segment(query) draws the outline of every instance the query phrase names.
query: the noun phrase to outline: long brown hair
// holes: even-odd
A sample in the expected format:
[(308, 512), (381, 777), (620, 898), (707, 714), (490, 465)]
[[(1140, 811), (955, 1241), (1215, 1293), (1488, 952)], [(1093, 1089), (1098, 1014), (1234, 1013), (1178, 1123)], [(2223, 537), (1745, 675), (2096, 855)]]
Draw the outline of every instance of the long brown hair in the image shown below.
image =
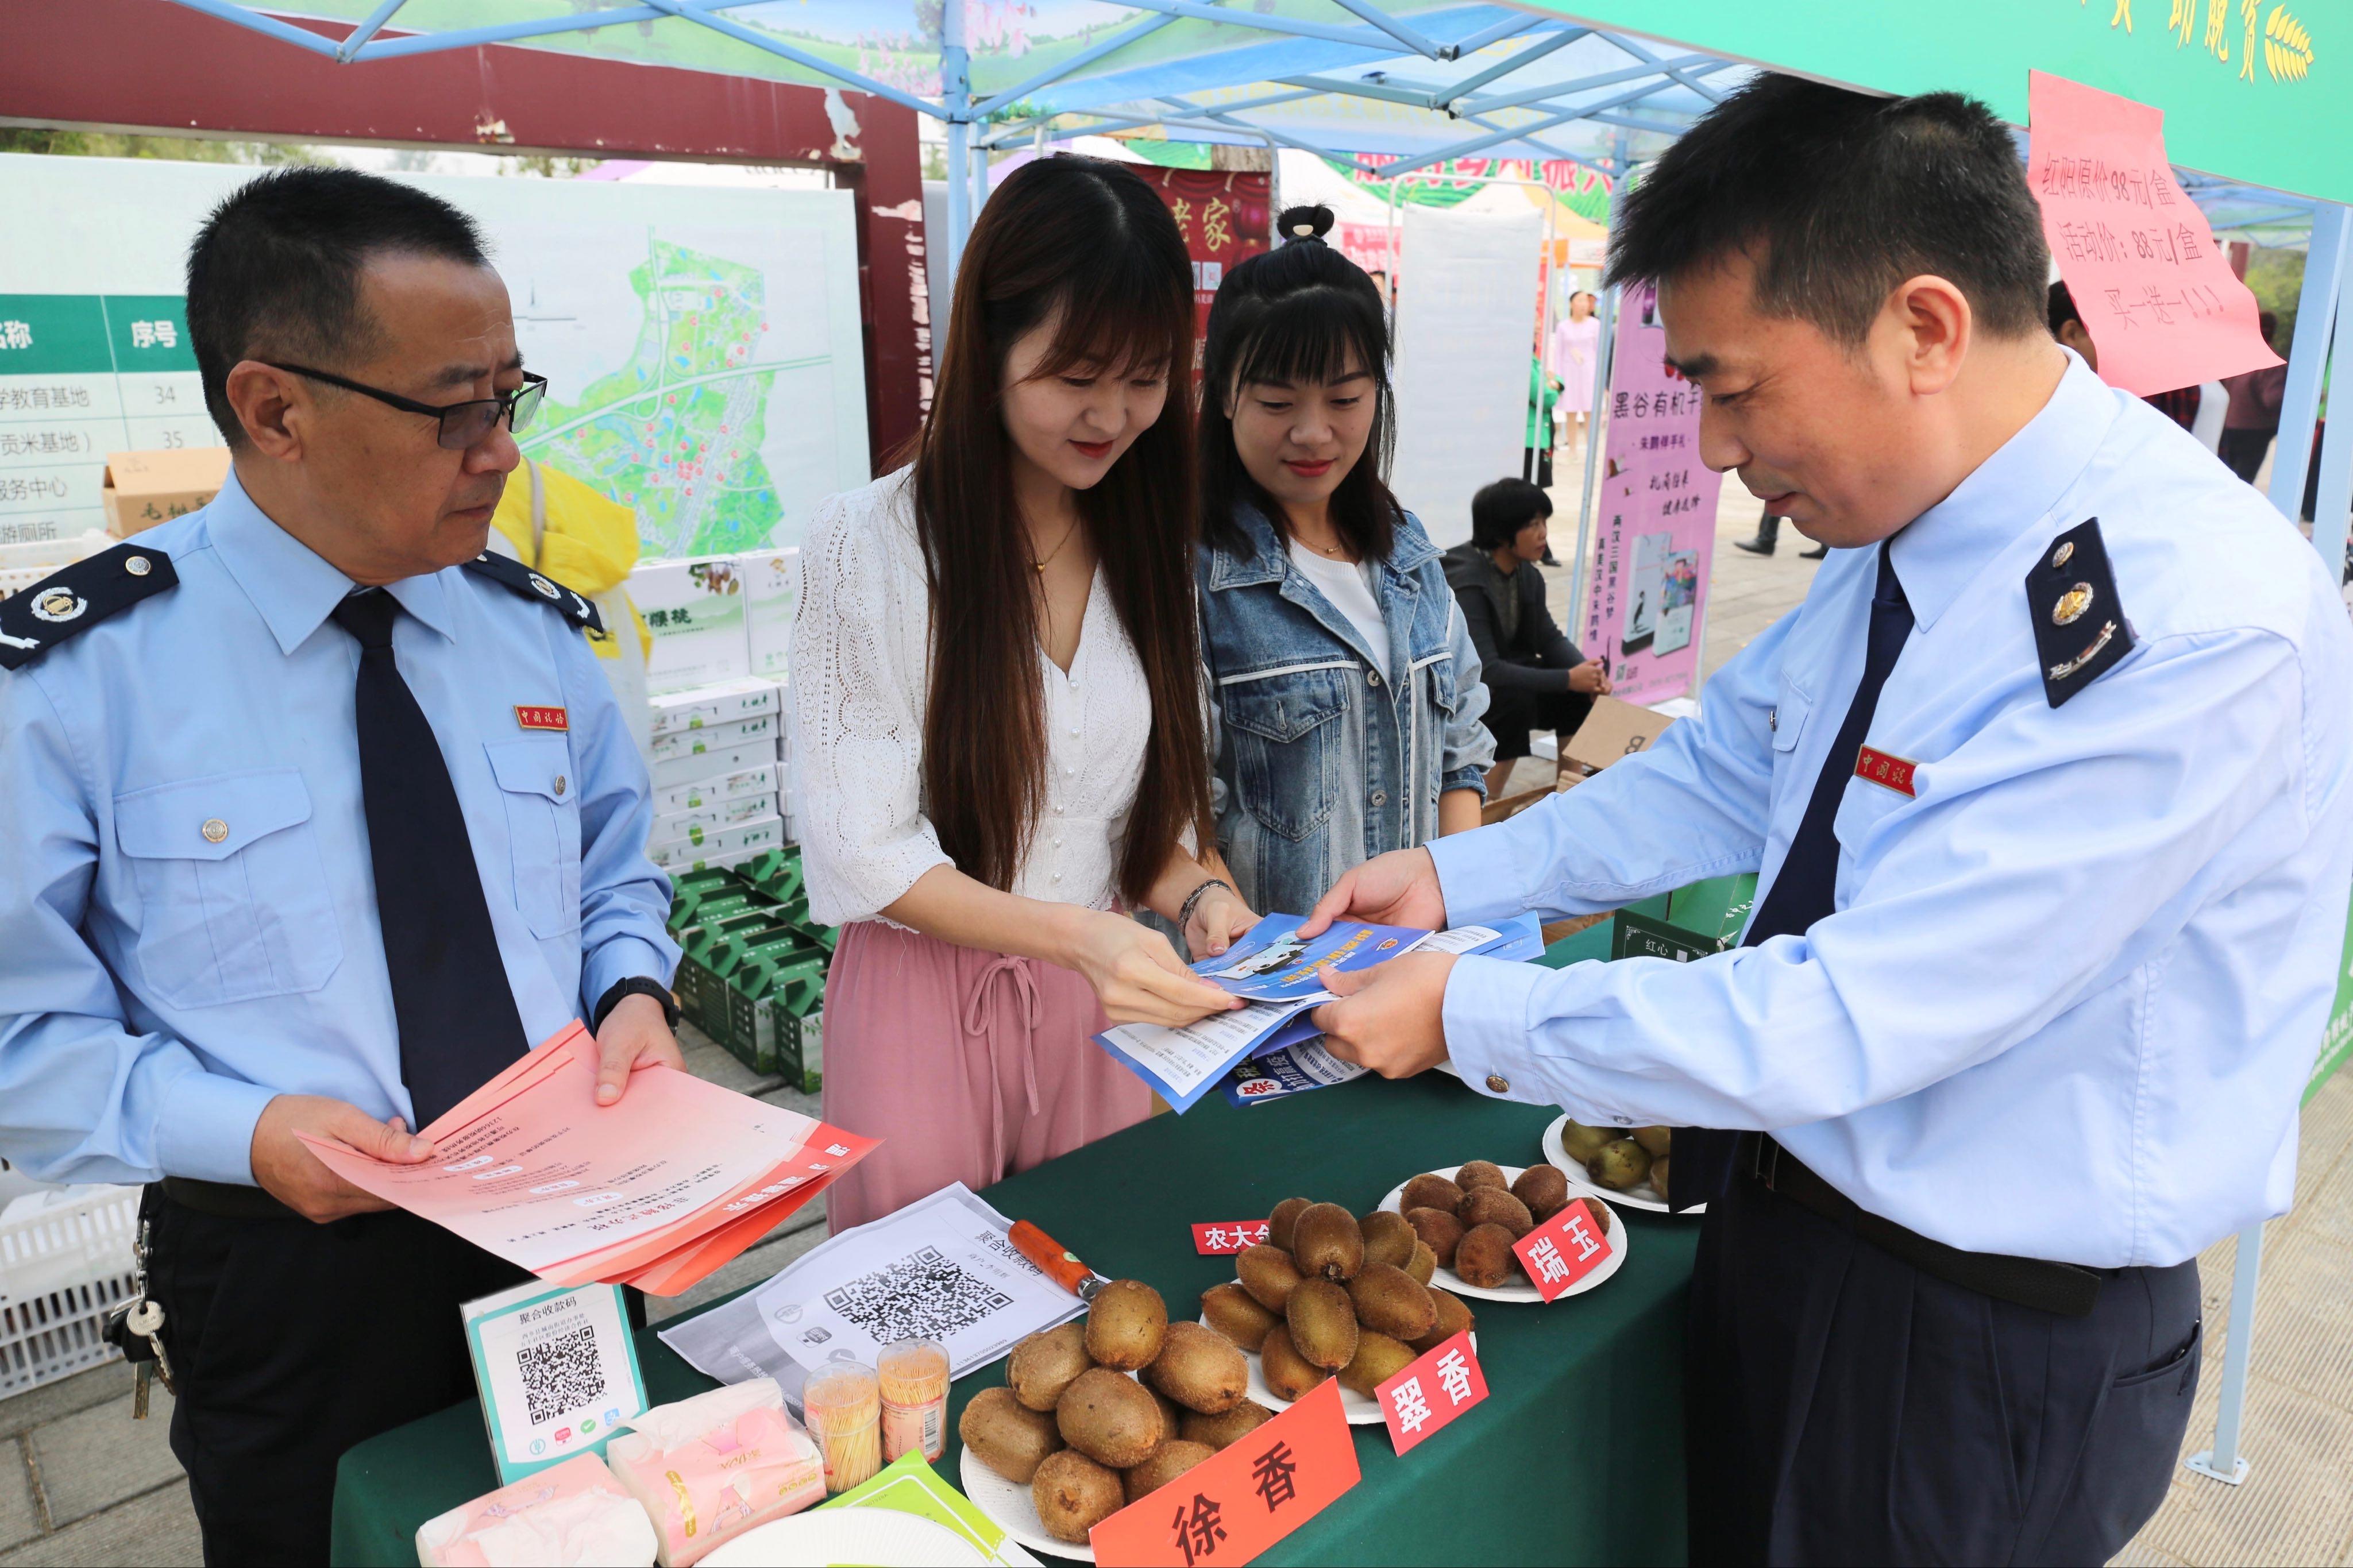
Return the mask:
[(1115, 163), (1063, 155), (1025, 164), (990, 195), (972, 232), (958, 271), (936, 393), (913, 463), (914, 513), (927, 564), (933, 631), (923, 774), (930, 820), (958, 869), (995, 888), (1009, 890), (1045, 798), (1046, 751), (1036, 573), (1012, 487), (1012, 447), (998, 409), (1004, 368), (1010, 347), (1043, 321), (1056, 321), (1055, 343), (1034, 374), (1060, 374), (1083, 363), (1113, 369), (1162, 368), (1171, 382), (1164, 410), (1095, 486), (1074, 496), (1113, 603), (1145, 674), (1153, 713), (1143, 777), (1129, 814), (1118, 882), (1123, 896), (1139, 904), (1187, 828), (1208, 843), (1208, 768), (1192, 574), (1194, 550), (1189, 378), (1194, 319), (1190, 259), (1169, 211), (1143, 180)]

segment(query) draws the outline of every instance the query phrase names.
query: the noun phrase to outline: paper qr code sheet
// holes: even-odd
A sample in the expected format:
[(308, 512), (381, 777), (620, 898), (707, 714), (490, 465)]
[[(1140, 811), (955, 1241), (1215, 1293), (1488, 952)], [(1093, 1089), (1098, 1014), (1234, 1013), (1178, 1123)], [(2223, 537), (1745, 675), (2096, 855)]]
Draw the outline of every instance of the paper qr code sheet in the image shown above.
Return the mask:
[(606, 1397), (607, 1388), (593, 1325), (583, 1325), (522, 1347), (519, 1353), (519, 1367), (525, 1398), (527, 1425), (534, 1426), (596, 1403)]
[(924, 1247), (882, 1268), (874, 1270), (825, 1294), (824, 1301), (834, 1311), (883, 1345), (915, 1336), (943, 1340), (1013, 1305), (1010, 1297), (946, 1258), (934, 1247)]

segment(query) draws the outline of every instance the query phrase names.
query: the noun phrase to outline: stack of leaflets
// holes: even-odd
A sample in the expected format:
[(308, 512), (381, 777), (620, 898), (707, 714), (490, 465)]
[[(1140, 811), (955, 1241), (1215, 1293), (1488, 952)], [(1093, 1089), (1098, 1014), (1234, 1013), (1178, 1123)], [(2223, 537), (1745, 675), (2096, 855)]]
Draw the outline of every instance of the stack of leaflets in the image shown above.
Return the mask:
[(766, 1104), (667, 1067), (639, 1068), (617, 1104), (600, 1107), (595, 1098), (599, 1049), (587, 1030), (575, 1020), (422, 1131), (435, 1147), (434, 1158), (417, 1165), (381, 1162), (341, 1144), (302, 1136), (322, 1163), (353, 1185), (426, 1218), (555, 1285), (628, 1284), (658, 1296), (676, 1295), (748, 1248), (870, 1152), (879, 1143), (781, 1107)]
[[(1196, 1103), (1225, 1076), (1244, 1062), (1274, 1064), (1250, 1080), (1282, 1085), (1282, 1095), (1346, 1081), (1362, 1071), (1324, 1052), (1311, 1014), (1316, 1005), (1334, 998), (1318, 976), (1324, 966), (1345, 971), (1365, 970), (1412, 951), (1525, 960), (1543, 951), (1534, 916), (1520, 916), (1493, 927), (1464, 927), (1439, 932), (1343, 921), (1311, 940), (1297, 933), (1305, 917), (1280, 914), (1264, 917), (1228, 952), (1194, 963), (1195, 972), (1247, 1001), (1245, 1005), (1178, 1028), (1140, 1024), (1116, 1026), (1094, 1039), (1181, 1113)], [(1228, 1097), (1240, 1103), (1279, 1095), (1270, 1089)]]

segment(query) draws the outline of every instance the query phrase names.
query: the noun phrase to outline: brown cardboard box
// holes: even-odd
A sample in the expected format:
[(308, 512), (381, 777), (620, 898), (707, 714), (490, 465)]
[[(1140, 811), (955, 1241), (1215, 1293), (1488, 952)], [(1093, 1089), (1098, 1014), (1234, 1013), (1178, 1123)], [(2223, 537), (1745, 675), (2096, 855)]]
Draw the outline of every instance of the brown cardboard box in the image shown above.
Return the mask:
[(229, 473), (230, 455), (226, 447), (111, 453), (101, 488), (109, 534), (124, 539), (207, 504), (223, 486)]
[(1647, 708), (1606, 696), (1598, 697), (1585, 721), (1562, 747), (1563, 770), (1558, 788), (1569, 788), (1578, 778), (1588, 775), (1631, 753), (1646, 749), (1674, 720)]

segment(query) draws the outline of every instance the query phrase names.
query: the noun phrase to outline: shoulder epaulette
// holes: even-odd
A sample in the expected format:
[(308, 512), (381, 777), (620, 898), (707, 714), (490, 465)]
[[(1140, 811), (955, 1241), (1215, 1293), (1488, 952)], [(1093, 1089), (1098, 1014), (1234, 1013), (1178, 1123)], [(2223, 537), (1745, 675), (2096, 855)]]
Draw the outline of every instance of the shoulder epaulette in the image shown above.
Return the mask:
[(2135, 645), (2134, 634), (2121, 604), (2096, 518), (2088, 520), (2055, 538), (2027, 575), (2025, 586), (2047, 700), (2056, 709), (2122, 659)]
[(160, 550), (125, 542), (66, 566), (36, 584), (0, 601), (0, 668), (15, 669), (26, 665), (51, 647), (135, 604), (176, 585), (176, 574), (169, 556)]
[(588, 598), (515, 560), (492, 552), (485, 552), (464, 563), (467, 568), (501, 584), (518, 595), (554, 609), (578, 628), (599, 634), (605, 629), (600, 613)]

